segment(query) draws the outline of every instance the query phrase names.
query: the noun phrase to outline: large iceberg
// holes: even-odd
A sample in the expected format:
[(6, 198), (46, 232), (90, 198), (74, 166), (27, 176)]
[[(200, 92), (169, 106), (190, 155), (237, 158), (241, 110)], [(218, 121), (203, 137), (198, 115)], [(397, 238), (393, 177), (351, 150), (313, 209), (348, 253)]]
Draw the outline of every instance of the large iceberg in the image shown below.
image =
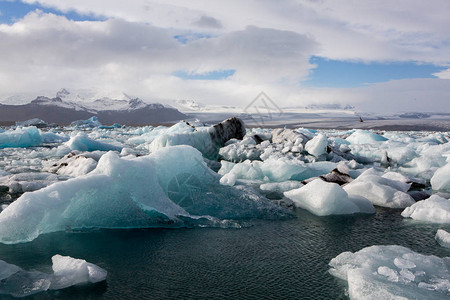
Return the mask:
[(331, 275), (346, 281), (348, 285), (348, 292), (351, 299), (372, 299), (376, 300), (383, 299), (447, 299), (450, 295), (450, 257), (441, 258), (434, 256), (423, 255), (401, 246), (393, 245), (389, 246), (371, 246), (354, 253), (350, 252), (345, 252), (332, 259), (329, 264)]
[(198, 222), (199, 217), (209, 224), (217, 219), (272, 218), (284, 218), (291, 214), (259, 195), (249, 187), (232, 187), (219, 185), (219, 176), (207, 167), (200, 152), (189, 146), (167, 147), (150, 155), (136, 158), (128, 157), (120, 158), (115, 152), (109, 152), (101, 157), (95, 170), (86, 175), (59, 182), (37, 191), (24, 194), (0, 213), (0, 242), (13, 243), (31, 241), (41, 234), (70, 229), (99, 227), (104, 228), (128, 228), (184, 226)]
[(406, 218), (411, 218), (420, 221), (430, 222), (437, 223), (443, 223), (450, 224), (450, 200), (441, 197), (437, 195), (432, 195), (431, 197), (425, 200), (417, 202), (409, 207), (405, 208), (401, 215)]
[(0, 148), (15, 148), (20, 147), (20, 148), (36, 146), (40, 145), (42, 143), (42, 139), (39, 130), (33, 126), (28, 127), (24, 128), (19, 127), (14, 130), (10, 130), (2, 132), (0, 132)]
[(375, 209), (370, 201), (362, 197), (355, 196), (351, 197), (336, 183), (329, 183), (320, 179), (316, 179), (300, 188), (286, 192), (283, 194), (293, 201), (296, 206), (305, 209), (318, 216), (335, 215), (361, 213), (375, 213)]
[(76, 259), (68, 256), (54, 255), (52, 258), (52, 264), (53, 274), (49, 274), (37, 271), (26, 271), (15, 265), (9, 264), (0, 259), (0, 294), (4, 294), (11, 295), (15, 297), (23, 297), (49, 290), (56, 290), (66, 288), (78, 284), (95, 283), (100, 282), (105, 280), (107, 276), (107, 271), (93, 264), (81, 259)]

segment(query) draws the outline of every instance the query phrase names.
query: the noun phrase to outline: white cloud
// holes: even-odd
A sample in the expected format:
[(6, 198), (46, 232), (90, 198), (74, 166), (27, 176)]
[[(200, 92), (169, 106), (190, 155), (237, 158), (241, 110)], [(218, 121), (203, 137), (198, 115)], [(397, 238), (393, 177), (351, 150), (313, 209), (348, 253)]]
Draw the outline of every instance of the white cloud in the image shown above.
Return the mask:
[(442, 79), (450, 79), (450, 69), (448, 69), (432, 74), (435, 76)]
[(214, 20), (222, 26), (212, 26), (202, 29), (220, 32), (242, 30), (249, 26), (286, 30), (312, 36), (321, 46), (315, 54), (333, 59), (373, 61), (405, 61), (410, 60), (441, 64), (450, 62), (450, 19), (448, 15), (450, 8), (450, 2), (446, 0), (434, 0), (430, 1), (414, 0), (391, 1), (387, 0), (373, 1), (351, 0), (346, 1), (324, 0), (319, 1), (303, 0), (289, 0), (283, 1), (265, 0), (261, 1), (253, 0), (242, 1), (238, 0), (219, 1), (193, 0), (188, 2), (179, 0), (136, 0), (132, 2), (126, 2), (119, 0), (64, 0), (24, 0), (30, 3), (38, 3), (65, 11), (72, 10), (87, 14), (94, 14), (123, 19), (132, 22), (148, 22), (159, 27), (198, 30), (199, 20)]
[[(448, 66), (450, 62), (450, 19), (448, 15), (450, 3), (446, 0), (371, 1), (297, 0), (275, 1), (266, 0), (228, 1), (193, 0), (188, 2), (176, 0), (138, 0), (125, 2), (120, 0), (23, 0), (29, 3), (38, 3), (65, 12), (72, 10), (85, 14), (100, 16), (108, 20), (93, 22), (74, 22), (60, 16), (38, 12), (32, 13), (10, 25), (0, 25), (0, 93), (6, 95), (67, 87), (75, 89), (92, 87), (107, 94), (116, 91), (123, 91), (147, 99), (193, 98), (204, 103), (242, 105), (251, 101), (260, 91), (264, 91), (281, 105), (305, 105), (309, 103), (331, 103), (354, 104), (366, 110), (384, 109), (388, 111), (399, 110), (442, 110), (447, 100), (449, 81), (436, 79), (422, 80), (399, 80), (351, 89), (315, 89), (302, 87), (299, 82), (315, 67), (308, 62), (311, 55), (317, 55), (332, 59), (359, 61), (414, 61)], [(191, 73), (206, 73), (211, 71), (236, 69), (232, 78), (220, 80), (183, 80), (172, 75), (175, 71), (182, 70)], [(183, 44), (174, 39), (175, 35), (198, 36), (207, 35), (212, 38), (197, 38)], [(450, 77), (447, 69), (434, 75), (444, 79)]]
[[(296, 82), (308, 75), (310, 67), (309, 58), (317, 47), (316, 43), (308, 37), (293, 32), (254, 27), (249, 27), (242, 30), (225, 33), (216, 37), (199, 39), (184, 45), (175, 39), (176, 30), (155, 27), (147, 24), (130, 22), (118, 19), (93, 22), (79, 22), (68, 20), (64, 17), (37, 11), (29, 14), (23, 19), (11, 25), (0, 25), (0, 45), (3, 50), (0, 62), (0, 89), (4, 94), (34, 90), (39, 88), (56, 89), (69, 85), (76, 88), (93, 87), (104, 89), (118, 89), (132, 93), (147, 94), (147, 97), (166, 93), (151, 89), (154, 78), (171, 78), (172, 73), (179, 70), (196, 73), (203, 73), (216, 70), (235, 69), (235, 74), (227, 81), (232, 81), (232, 85), (245, 87), (266, 84), (270, 85), (282, 81)], [(218, 83), (202, 83), (206, 89)], [(223, 83), (225, 87), (231, 83)]]

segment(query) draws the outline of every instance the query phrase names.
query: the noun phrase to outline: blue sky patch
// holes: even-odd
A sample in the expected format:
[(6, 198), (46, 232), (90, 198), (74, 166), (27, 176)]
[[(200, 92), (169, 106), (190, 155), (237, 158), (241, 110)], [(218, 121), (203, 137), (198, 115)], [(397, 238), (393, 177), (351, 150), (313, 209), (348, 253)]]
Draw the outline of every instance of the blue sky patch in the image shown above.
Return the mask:
[(220, 80), (225, 79), (231, 76), (235, 73), (235, 70), (219, 70), (206, 73), (202, 74), (194, 74), (181, 70), (173, 73), (171, 74), (182, 79), (193, 80)]
[(52, 13), (56, 15), (64, 16), (68, 19), (76, 21), (89, 21), (106, 20), (106, 18), (102, 18), (98, 16), (80, 14), (74, 11), (69, 11), (65, 13), (51, 8), (45, 7), (39, 4), (28, 4), (18, 1), (4, 1), (0, 0), (0, 24), (13, 24), (18, 20), (22, 18), (29, 13), (37, 9), (41, 10), (46, 13)]
[(373, 63), (368, 64), (360, 62), (349, 62), (325, 59), (325, 58), (313, 56), (309, 62), (317, 65), (316, 69), (311, 70), (311, 74), (304, 84), (311, 87), (321, 87), (344, 88), (362, 86), (369, 83), (384, 82), (391, 80), (419, 78), (437, 78), (431, 74), (447, 69), (445, 67), (441, 67), (430, 64), (418, 64), (414, 62)]

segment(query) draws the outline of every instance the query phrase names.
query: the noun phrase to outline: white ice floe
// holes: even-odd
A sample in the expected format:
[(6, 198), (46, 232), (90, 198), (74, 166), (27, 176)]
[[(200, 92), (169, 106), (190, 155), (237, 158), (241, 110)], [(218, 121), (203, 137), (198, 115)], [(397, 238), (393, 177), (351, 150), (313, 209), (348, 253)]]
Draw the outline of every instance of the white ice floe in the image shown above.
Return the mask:
[(446, 165), (436, 170), (436, 171), (430, 181), (432, 186), (433, 190), (450, 190), (450, 163), (447, 163)]
[(52, 258), (53, 266), (52, 264), (53, 274), (49, 274), (37, 271), (26, 271), (16, 266), (0, 260), (0, 294), (5, 294), (17, 297), (23, 297), (50, 290), (56, 290), (66, 288), (74, 285), (100, 282), (106, 280), (107, 275), (107, 271), (93, 264), (81, 259), (76, 259), (68, 256), (54, 255)]
[(298, 189), (292, 190), (284, 193), (285, 196), (292, 200), (296, 206), (305, 209), (318, 216), (363, 213), (375, 213), (375, 209), (370, 201), (362, 197), (358, 197), (354, 196), (350, 197), (338, 184), (326, 182), (320, 179), (317, 179)]
[(412, 185), (407, 183), (396, 180), (394, 180), (380, 176), (372, 169), (368, 169), (353, 181), (345, 186), (344, 189), (350, 196), (361, 196), (371, 201), (374, 205), (393, 208), (405, 208), (415, 203), (414, 199), (406, 193)]
[(383, 299), (447, 299), (450, 295), (450, 257), (441, 258), (434, 256), (423, 255), (401, 246), (393, 245), (389, 246), (374, 246), (368, 247), (354, 253), (350, 252), (344, 252), (331, 260), (329, 264), (332, 275), (343, 280), (347, 281), (350, 299), (372, 299), (376, 300)]
[(260, 218), (276, 218), (285, 217), (290, 214), (247, 187), (232, 187), (219, 185), (219, 176), (207, 167), (200, 152), (189, 146), (166, 147), (150, 155), (136, 158), (128, 157), (121, 158), (115, 152), (109, 152), (101, 157), (95, 170), (86, 175), (59, 182), (37, 191), (24, 194), (0, 213), (0, 242), (13, 243), (31, 241), (41, 234), (69, 229), (100, 227), (101, 228), (129, 228), (179, 226), (183, 226), (185, 220), (201, 217), (225, 219)]
[(409, 207), (405, 208), (401, 215), (406, 218), (411, 218), (416, 220), (437, 223), (443, 223), (450, 224), (450, 200), (441, 197), (437, 195), (432, 195), (431, 197), (425, 200), (417, 202)]
[(32, 126), (24, 128), (19, 127), (14, 130), (8, 130), (0, 133), (0, 148), (20, 148), (36, 146), (40, 145), (42, 143), (42, 139), (39, 131), (35, 126)]
[(435, 237), (436, 241), (443, 247), (450, 248), (450, 233), (442, 229), (438, 229), (436, 234)]

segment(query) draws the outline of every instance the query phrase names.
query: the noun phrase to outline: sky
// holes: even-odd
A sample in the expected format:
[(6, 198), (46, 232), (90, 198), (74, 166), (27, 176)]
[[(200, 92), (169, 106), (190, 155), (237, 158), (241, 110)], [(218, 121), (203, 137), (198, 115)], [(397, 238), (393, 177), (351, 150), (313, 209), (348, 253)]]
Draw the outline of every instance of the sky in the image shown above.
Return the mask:
[(246, 106), (262, 91), (281, 107), (306, 106), (312, 104), (331, 104), (352, 105), (361, 111), (403, 112), (407, 111), (450, 112), (450, 0), (401, 0), (395, 1), (377, 0), (232, 0), (224, 1), (190, 0), (136, 0), (130, 1), (108, 0), (0, 0), (0, 101), (14, 102), (39, 95), (53, 96), (61, 87), (74, 91), (84, 89), (95, 91), (96, 95), (121, 98), (123, 93), (149, 101), (168, 102), (175, 99), (189, 99), (205, 104)]

